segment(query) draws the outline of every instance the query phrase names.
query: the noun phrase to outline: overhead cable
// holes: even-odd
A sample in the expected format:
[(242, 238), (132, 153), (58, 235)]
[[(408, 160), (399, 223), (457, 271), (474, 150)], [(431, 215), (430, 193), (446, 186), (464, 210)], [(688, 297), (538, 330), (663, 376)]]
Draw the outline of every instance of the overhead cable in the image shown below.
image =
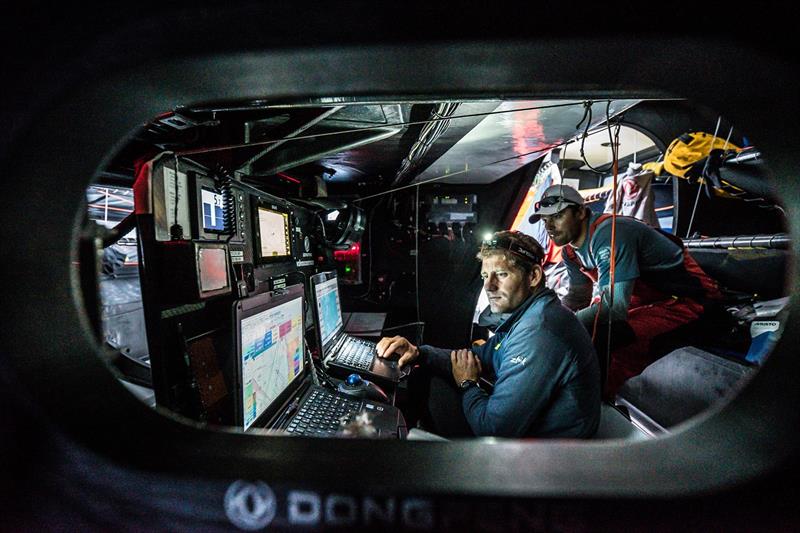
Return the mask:
[(471, 118), (528, 111), (576, 106), (582, 104), (579, 102), (568, 102), (568, 103), (545, 105), (513, 109), (498, 110), (487, 112), (473, 113), (448, 117), (435, 117), (424, 120), (414, 121), (407, 121), (374, 125), (357, 128), (288, 137), (250, 143), (184, 150), (175, 153), (182, 156), (223, 151), (260, 146), (264, 146), (291, 141), (333, 136), (380, 129), (418, 125), (424, 125), (432, 122)]

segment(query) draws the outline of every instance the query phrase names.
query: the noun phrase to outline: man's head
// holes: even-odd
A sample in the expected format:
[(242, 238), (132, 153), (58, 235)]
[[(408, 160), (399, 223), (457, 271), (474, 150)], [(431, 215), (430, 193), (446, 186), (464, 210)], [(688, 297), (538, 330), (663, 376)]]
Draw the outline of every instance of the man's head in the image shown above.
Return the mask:
[(545, 253), (541, 246), (534, 238), (517, 231), (501, 231), (495, 233), (488, 239), (483, 242), (477, 256), (481, 261), (481, 275), (492, 312), (497, 313), (512, 312), (528, 298), (534, 290), (544, 285), (544, 275), (541, 264)]
[(556, 245), (561, 246), (571, 243), (581, 245), (585, 232), (585, 222), (588, 216), (583, 199), (579, 192), (570, 186), (558, 184), (546, 189), (540, 201), (536, 204), (534, 214), (529, 218), (530, 222), (534, 223), (541, 219), (550, 237)]

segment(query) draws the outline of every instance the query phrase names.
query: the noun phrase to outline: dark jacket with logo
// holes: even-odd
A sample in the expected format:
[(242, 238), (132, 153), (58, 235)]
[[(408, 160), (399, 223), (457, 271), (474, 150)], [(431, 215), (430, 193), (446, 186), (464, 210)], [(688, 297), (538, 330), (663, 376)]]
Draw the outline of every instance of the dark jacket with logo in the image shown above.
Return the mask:
[[(571, 311), (563, 306), (553, 291), (543, 288), (529, 298), (498, 326), (493, 337), (473, 351), (480, 359), (484, 370), (494, 373), (496, 379), (493, 392), (489, 394), (477, 387), (470, 388), (463, 395), (464, 414), (474, 433), (479, 436), (589, 438), (597, 431), (600, 415), (600, 376), (597, 358), (589, 335)], [(420, 354), (424, 362), (450, 372), (450, 350), (421, 345)]]

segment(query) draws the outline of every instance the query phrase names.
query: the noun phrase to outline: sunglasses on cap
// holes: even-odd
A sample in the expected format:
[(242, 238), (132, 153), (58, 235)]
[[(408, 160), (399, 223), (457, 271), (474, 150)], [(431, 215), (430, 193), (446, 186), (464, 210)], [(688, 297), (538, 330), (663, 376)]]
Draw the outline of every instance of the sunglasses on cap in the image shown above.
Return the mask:
[(568, 204), (573, 205), (581, 205), (570, 199), (564, 197), (558, 196), (549, 196), (535, 203), (534, 207), (537, 211), (543, 207), (551, 207), (560, 203)]
[(501, 237), (499, 238), (492, 238), (483, 240), (481, 246), (481, 250), (494, 249), (502, 249), (507, 250), (535, 264), (541, 264), (543, 258), (534, 252), (520, 245), (515, 239), (507, 237)]

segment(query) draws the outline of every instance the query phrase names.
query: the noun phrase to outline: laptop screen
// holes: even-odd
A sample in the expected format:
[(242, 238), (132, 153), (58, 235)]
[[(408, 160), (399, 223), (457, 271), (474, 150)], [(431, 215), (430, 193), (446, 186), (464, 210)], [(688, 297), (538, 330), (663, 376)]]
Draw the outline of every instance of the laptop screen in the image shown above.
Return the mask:
[(258, 295), (261, 305), (255, 305), (238, 313), (238, 348), (241, 364), (242, 424), (245, 431), (279, 399), (283, 401), (282, 395), (294, 380), (304, 372), (303, 352), (304, 348), (303, 304), (302, 287), (299, 293), (282, 294), (278, 296)]
[[(325, 346), (341, 329), (343, 324), (336, 276), (334, 274), (331, 278), (324, 281), (314, 280), (315, 299), (317, 308), (317, 318), (319, 325), (322, 346)], [(332, 273), (328, 273), (328, 277)]]

